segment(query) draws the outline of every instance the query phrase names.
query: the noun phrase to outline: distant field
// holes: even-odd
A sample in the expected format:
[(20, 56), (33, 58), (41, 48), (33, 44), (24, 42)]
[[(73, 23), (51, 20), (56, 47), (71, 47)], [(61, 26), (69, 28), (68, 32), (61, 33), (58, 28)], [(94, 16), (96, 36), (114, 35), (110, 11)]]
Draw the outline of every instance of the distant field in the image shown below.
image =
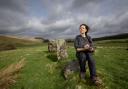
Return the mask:
[[(97, 47), (94, 57), (96, 61), (96, 65), (98, 74), (99, 77), (103, 80), (104, 86), (100, 87), (97, 87), (92, 85), (88, 82), (89, 80), (89, 72), (87, 69), (87, 82), (84, 83), (79, 81), (78, 72), (76, 75), (73, 75), (77, 77), (70, 80), (69, 81), (64, 79), (62, 72), (62, 68), (63, 69), (65, 64), (69, 61), (70, 61), (77, 58), (75, 56), (75, 51), (73, 45), (73, 43), (68, 44), (69, 48), (68, 49), (69, 58), (63, 61), (57, 62), (55, 57), (50, 56), (50, 55), (47, 50), (47, 43), (43, 43), (39, 45), (23, 47), (18, 48), (15, 50), (11, 50), (1, 51), (0, 54), (0, 69), (4, 68), (13, 63), (15, 63), (22, 59), (25, 59), (26, 63), (22, 70), (20, 72), (20, 77), (16, 80), (17, 82), (9, 88), (12, 89), (128, 89), (128, 76), (127, 78), (128, 72), (127, 68), (128, 66), (128, 39), (121, 39), (117, 40), (101, 41), (95, 42), (95, 44)], [(75, 78), (77, 78), (78, 76), (78, 79)]]
[(117, 39), (113, 40), (115, 39), (111, 40), (107, 40), (97, 41), (93, 42), (98, 46), (113, 46), (124, 47), (128, 47), (128, 38), (124, 39)]
[(35, 45), (36, 43), (36, 45), (42, 42), (40, 41), (34, 41), (26, 39), (17, 38), (15, 37), (16, 38), (12, 37), (4, 36), (0, 36), (0, 47), (3, 45), (11, 44), (17, 46), (17, 47), (21, 46), (25, 46), (30, 45), (28, 46), (33, 45)]
[(34, 46), (37, 45), (35, 46), (42, 44), (42, 42), (43, 41), (39, 40), (34, 39), (36, 40), (23, 39), (16, 37), (18, 38), (14, 37), (4, 36), (0, 36), (0, 51), (7, 50), (16, 49), (20, 47)]

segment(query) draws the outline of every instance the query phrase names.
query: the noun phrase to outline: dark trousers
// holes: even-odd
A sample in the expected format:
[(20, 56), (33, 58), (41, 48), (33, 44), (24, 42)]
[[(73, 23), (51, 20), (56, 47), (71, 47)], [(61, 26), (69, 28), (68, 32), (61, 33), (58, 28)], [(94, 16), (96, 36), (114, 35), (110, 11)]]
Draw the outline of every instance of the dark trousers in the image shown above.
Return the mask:
[(77, 58), (78, 58), (80, 67), (80, 71), (81, 73), (85, 73), (86, 71), (86, 67), (85, 69), (86, 65), (86, 61), (88, 61), (88, 63), (90, 74), (90, 78), (92, 78), (96, 76), (96, 72), (95, 61), (93, 58), (92, 53), (86, 52), (80, 52), (76, 54)]

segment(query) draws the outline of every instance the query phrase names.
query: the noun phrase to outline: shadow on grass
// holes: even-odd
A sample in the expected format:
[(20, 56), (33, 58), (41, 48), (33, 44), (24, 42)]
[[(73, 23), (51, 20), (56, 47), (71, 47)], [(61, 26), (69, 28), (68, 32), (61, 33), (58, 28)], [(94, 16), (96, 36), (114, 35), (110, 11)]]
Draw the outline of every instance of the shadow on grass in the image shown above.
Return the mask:
[(47, 53), (47, 56), (46, 57), (52, 61), (55, 62), (57, 61), (57, 57), (55, 52), (43, 51), (46, 55)]
[(54, 62), (57, 62), (57, 56), (56, 55), (52, 53), (48, 53), (47, 58)]
[(49, 51), (43, 51), (44, 53), (49, 54)]

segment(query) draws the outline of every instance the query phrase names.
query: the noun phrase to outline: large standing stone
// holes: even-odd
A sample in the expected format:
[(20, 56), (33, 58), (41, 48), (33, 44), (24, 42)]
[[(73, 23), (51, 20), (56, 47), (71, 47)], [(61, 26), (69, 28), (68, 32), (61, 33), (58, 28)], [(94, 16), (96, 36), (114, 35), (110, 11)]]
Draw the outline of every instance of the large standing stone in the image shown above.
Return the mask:
[(66, 45), (66, 41), (63, 39), (59, 39), (57, 40), (53, 40), (49, 41), (48, 46), (48, 51), (51, 52), (56, 52), (57, 58), (58, 60), (67, 58), (68, 57)]
[(63, 39), (58, 39), (60, 40), (56, 40), (57, 46), (57, 56), (58, 60), (67, 58), (68, 56), (66, 46), (66, 41)]

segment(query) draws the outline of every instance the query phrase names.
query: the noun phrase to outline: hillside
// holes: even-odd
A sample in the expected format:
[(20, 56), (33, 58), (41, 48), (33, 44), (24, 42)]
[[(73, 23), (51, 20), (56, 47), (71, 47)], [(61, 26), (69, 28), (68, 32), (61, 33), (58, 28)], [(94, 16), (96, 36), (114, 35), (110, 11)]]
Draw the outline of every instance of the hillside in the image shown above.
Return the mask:
[(102, 37), (98, 38), (93, 38), (94, 41), (106, 40), (119, 39), (124, 39), (128, 38), (128, 33), (122, 33), (124, 34), (119, 34), (115, 35)]
[(4, 50), (13, 49), (18, 48), (16, 47), (27, 46), (36, 45), (42, 43), (41, 41), (36, 41), (27, 39), (17, 38), (19, 37), (5, 36), (0, 36), (0, 50)]
[[(124, 34), (119, 34), (115, 35), (107, 36), (97, 38), (93, 38), (92, 37), (93, 41), (97, 41), (108, 40), (114, 40), (118, 39), (116, 40), (123, 39), (128, 39), (128, 33), (122, 33)], [(66, 42), (68, 42), (69, 43), (74, 41), (74, 39), (69, 39), (71, 38), (67, 39), (66, 38)]]

